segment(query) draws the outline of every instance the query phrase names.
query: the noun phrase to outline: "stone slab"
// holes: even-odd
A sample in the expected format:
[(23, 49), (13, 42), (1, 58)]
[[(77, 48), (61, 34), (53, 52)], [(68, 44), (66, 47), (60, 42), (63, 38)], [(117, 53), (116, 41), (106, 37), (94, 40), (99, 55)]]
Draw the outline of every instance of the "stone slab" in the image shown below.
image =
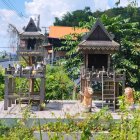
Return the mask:
[[(85, 118), (81, 115), (83, 111), (83, 107), (82, 109), (80, 102), (76, 100), (52, 100), (54, 101), (50, 101), (46, 106), (44, 111), (39, 111), (39, 108), (36, 106), (32, 106), (30, 110), (30, 114), (31, 114), (30, 118), (48, 119), (54, 119), (58, 118), (65, 119), (67, 114), (74, 116), (78, 116), (75, 118), (81, 119)], [(9, 110), (4, 110), (4, 101), (1, 101), (0, 104), (0, 119), (5, 118), (22, 118), (25, 107), (26, 109), (28, 105), (26, 104), (12, 104), (12, 106), (7, 109)], [(92, 113), (94, 114), (96, 112), (100, 111), (100, 108), (95, 106), (99, 106), (101, 103), (101, 101), (93, 101), (92, 104)], [(111, 112), (112, 115), (114, 119), (120, 119), (120, 115), (116, 114), (118, 113)]]

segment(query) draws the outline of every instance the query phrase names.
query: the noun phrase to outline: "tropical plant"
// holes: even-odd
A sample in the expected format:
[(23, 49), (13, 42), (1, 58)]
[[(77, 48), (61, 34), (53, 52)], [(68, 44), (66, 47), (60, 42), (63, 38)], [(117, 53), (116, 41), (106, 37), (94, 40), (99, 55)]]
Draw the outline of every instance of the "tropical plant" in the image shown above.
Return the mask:
[(73, 87), (73, 83), (69, 78), (63, 67), (59, 66), (47, 66), (46, 73), (46, 100), (55, 99), (57, 100), (62, 99), (70, 99), (71, 97), (71, 95)]
[(64, 37), (65, 39), (66, 40), (61, 43), (63, 44), (60, 48), (56, 48), (56, 50), (61, 51), (66, 51), (66, 58), (61, 61), (64, 61), (63, 65), (70, 78), (74, 80), (78, 78), (78, 76), (80, 73), (79, 68), (80, 70), (80, 66), (82, 63), (81, 58), (82, 60), (82, 55), (77, 51), (79, 42), (80, 42), (82, 35), (83, 34), (78, 34), (74, 33), (74, 34), (67, 35)]
[(78, 10), (71, 12), (67, 12), (67, 13), (63, 15), (62, 19), (60, 19), (57, 17), (55, 17), (55, 20), (54, 25), (65, 26), (78, 26), (78, 24), (81, 20), (84, 21), (89, 21), (88, 17), (93, 15), (92, 14), (90, 7), (86, 7), (82, 10)]

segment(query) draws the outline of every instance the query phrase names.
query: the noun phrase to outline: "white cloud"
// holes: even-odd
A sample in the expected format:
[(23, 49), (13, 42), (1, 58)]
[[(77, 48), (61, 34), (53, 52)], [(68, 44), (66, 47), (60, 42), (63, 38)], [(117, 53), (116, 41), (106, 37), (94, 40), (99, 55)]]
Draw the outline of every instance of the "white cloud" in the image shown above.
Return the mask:
[(112, 7), (109, 6), (109, 0), (93, 0), (94, 2), (95, 11), (98, 10), (102, 10), (100, 11), (106, 10)]
[(41, 16), (41, 21), (42, 25), (49, 26), (53, 24), (54, 18), (55, 17), (60, 17), (68, 11), (72, 10), (71, 9), (71, 5), (69, 4), (70, 0), (66, 1), (67, 0), (44, 0), (46, 1), (42, 0), (34, 0), (30, 2), (25, 2), (25, 7), (26, 13), (29, 15), (33, 15), (31, 16), (38, 14), (42, 15)]
[(56, 17), (61, 17), (66, 13), (75, 10), (79, 9), (83, 9), (86, 6), (90, 6), (93, 11), (98, 10), (105, 10), (110, 8), (109, 4), (109, 0), (102, 0), (100, 3), (99, 0), (66, 0), (33, 0), (29, 2), (25, 2), (25, 8), (27, 15), (28, 15), (32, 16), (40, 14), (41, 16), (41, 26), (49, 26), (53, 24), (55, 16)]
[(128, 0), (121, 0), (120, 3), (120, 5), (118, 5), (124, 7), (128, 5)]
[[(130, 3), (128, 2), (132, 2), (134, 0), (121, 0), (120, 3), (119, 7), (120, 6), (125, 7), (126, 6)], [(139, 7), (140, 5), (140, 0), (137, 0), (137, 3)]]
[[(0, 29), (0, 43), (1, 41), (0, 47), (0, 51), (9, 49), (5, 47), (9, 47), (10, 46), (9, 41), (8, 26), (9, 23), (12, 24), (19, 30), (21, 29), (21, 26), (22, 28), (24, 24), (23, 19), (22, 19), (16, 14), (17, 13), (11, 10), (4, 9), (0, 9), (0, 24), (1, 22)], [(6, 48), (1, 48), (4, 47)]]

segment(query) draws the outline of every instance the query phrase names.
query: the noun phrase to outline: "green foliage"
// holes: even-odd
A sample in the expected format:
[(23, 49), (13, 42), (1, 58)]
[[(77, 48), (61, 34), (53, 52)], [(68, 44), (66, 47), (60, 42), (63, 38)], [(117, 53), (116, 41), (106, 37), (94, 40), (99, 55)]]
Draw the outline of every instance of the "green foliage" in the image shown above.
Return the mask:
[[(129, 6), (125, 7), (118, 7), (110, 9), (104, 11), (100, 11), (96, 10), (98, 11), (92, 13), (91, 10), (88, 14), (88, 12), (84, 12), (86, 8), (83, 10), (77, 10), (70, 13), (69, 11), (68, 13), (64, 15), (62, 19), (60, 19), (56, 17), (55, 20), (54, 25), (63, 26), (70, 26), (75, 27), (73, 26), (78, 26), (80, 21), (90, 22), (89, 18), (87, 17), (91, 16), (96, 18), (100, 18), (103, 14), (105, 14), (111, 18), (120, 15), (124, 18), (131, 18), (129, 19), (133, 22), (136, 21), (140, 23), (140, 8), (138, 7), (137, 6), (137, 2), (135, 2), (135, 7), (131, 2), (131, 0), (130, 1), (130, 2)], [(80, 14), (80, 16), (77, 16), (75, 13), (79, 12), (82, 11)]]
[(103, 14), (102, 19), (103, 23), (105, 24), (107, 29), (114, 34), (115, 34), (115, 36), (114, 40), (115, 40), (120, 43), (120, 51), (117, 53), (113, 55), (114, 65), (117, 70), (122, 72), (125, 71), (126, 73), (126, 81), (128, 85), (133, 87), (136, 89), (140, 88), (139, 87), (138, 85), (140, 84), (140, 73), (139, 68), (140, 70), (140, 64), (139, 60), (140, 54), (139, 49), (140, 45), (139, 43), (140, 31), (137, 22), (131, 22), (130, 19), (124, 19), (120, 16), (115, 17), (110, 19), (108, 16), (104, 15)]
[(15, 92), (16, 90), (16, 93), (21, 91), (26, 92), (29, 90), (29, 80), (24, 78), (15, 78), (16, 87)]
[(29, 127), (27, 123), (27, 121), (30, 117), (31, 113), (30, 112), (30, 108), (31, 110), (30, 106), (26, 106), (22, 111), (22, 117), (21, 119), (17, 119), (17, 123), (13, 126), (8, 127), (6, 126), (2, 123), (0, 123), (0, 140), (35, 140), (35, 138), (33, 136), (33, 132)]
[[(120, 72), (125, 72), (126, 74), (126, 81), (127, 85), (134, 87), (136, 89), (138, 89), (140, 84), (140, 60), (139, 62), (140, 54), (140, 50), (139, 52), (140, 45), (139, 41), (140, 35), (139, 23), (137, 22), (131, 22), (130, 18), (125, 19), (121, 16), (118, 16), (110, 18), (110, 17), (104, 14), (100, 18), (108, 31), (109, 32), (114, 34), (115, 36), (114, 40), (120, 43), (120, 51), (113, 55), (112, 58), (114, 65), (115, 69)], [(81, 65), (82, 59), (82, 58), (78, 51), (78, 45), (80, 42), (81, 35), (77, 36), (74, 34), (66, 36), (66, 41), (63, 43), (66, 44), (58, 49), (61, 50), (67, 50), (67, 54), (66, 55), (67, 57), (65, 61), (64, 66), (68, 72), (70, 76), (75, 80), (78, 76), (79, 66)], [(92, 29), (91, 28), (97, 19), (93, 17), (89, 17), (89, 22), (83, 21), (78, 24), (82, 28)], [(73, 38), (78, 40), (72, 40)]]
[(0, 121), (0, 137), (2, 137), (2, 136), (7, 134), (9, 130), (10, 129), (6, 126)]
[(1, 138), (0, 136), (0, 140), (35, 140), (35, 138), (33, 138), (32, 132), (28, 127), (19, 125), (19, 126), (12, 128), (11, 129), (8, 133), (9, 134), (3, 135)]
[[(113, 119), (110, 113), (105, 109), (104, 109), (99, 112), (94, 114), (87, 114), (84, 119), (76, 121), (72, 115), (71, 117), (68, 113), (67, 116), (67, 120), (68, 121), (64, 122), (60, 119), (57, 120), (57, 122), (50, 122), (46, 124), (41, 126), (41, 130), (43, 130), (45, 132), (53, 132), (57, 134), (64, 133), (69, 134), (74, 133), (76, 132), (81, 133), (81, 140), (89, 139), (92, 135), (92, 133), (103, 131), (107, 131), (110, 127), (112, 124)], [(38, 126), (34, 128), (32, 129), (38, 131), (40, 130), (40, 126)], [(53, 136), (56, 137), (56, 136), (57, 135)], [(53, 138), (52, 140), (54, 140)]]
[(0, 83), (4, 83), (4, 70), (1, 66), (0, 69)]
[(81, 20), (84, 21), (88, 21), (88, 19), (89, 21), (88, 16), (92, 16), (92, 11), (91, 13), (90, 7), (85, 7), (85, 9), (83, 10), (78, 10), (71, 12), (73, 13), (68, 12), (61, 18), (63, 19), (60, 19), (56, 17), (55, 16), (55, 20), (54, 25), (65, 26), (78, 26), (78, 24)]
[(70, 99), (73, 86), (73, 83), (69, 78), (66, 72), (65, 72), (63, 67), (57, 66), (47, 66), (46, 73), (46, 100), (55, 99), (57, 100), (62, 99)]
[[(115, 41), (119, 42), (121, 45), (120, 53), (116, 55), (113, 56), (115, 66), (118, 70), (119, 71), (126, 71), (127, 79), (126, 83), (127, 82), (129, 86), (136, 87), (134, 88), (139, 89), (140, 80), (140, 76), (139, 65), (140, 67), (139, 59), (140, 55), (139, 50), (140, 45), (139, 41), (140, 31), (139, 32), (140, 26), (140, 8), (136, 8), (136, 5), (137, 1), (129, 1), (130, 6), (123, 8), (122, 7), (110, 9), (103, 12), (99, 11), (97, 11), (92, 14), (93, 16), (90, 15), (91, 13), (85, 16), (85, 12), (80, 14), (84, 16), (78, 18), (79, 20), (79, 24), (73, 24), (77, 19), (74, 14), (78, 11), (74, 11), (63, 16), (62, 20), (61, 20), (57, 18), (59, 22), (55, 22), (54, 25), (71, 26), (78, 26), (84, 28), (86, 28), (90, 30), (94, 23), (95, 23), (96, 17), (100, 17), (109, 32), (112, 32), (115, 36)], [(67, 71), (69, 75), (72, 79), (77, 79), (79, 72), (79, 67), (81, 64), (82, 57), (81, 56), (77, 51), (77, 46), (79, 42), (79, 39), (81, 39), (81, 35), (77, 35), (73, 34), (65, 37), (66, 41), (65, 41), (63, 46), (58, 49), (59, 50), (64, 50), (68, 51), (66, 55), (67, 57), (64, 66)], [(74, 41), (73, 38), (78, 39)]]
[[(93, 137), (97, 140), (103, 140), (101, 139), (108, 140), (139, 140), (140, 136), (140, 131), (139, 133), (140, 127), (140, 111), (139, 109), (134, 111), (128, 112), (126, 109), (124, 113), (120, 113), (120, 119), (114, 121), (111, 114), (108, 110), (104, 109), (94, 114), (86, 114), (88, 115), (84, 118), (86, 119), (76, 121), (72, 116), (70, 116), (67, 118), (67, 122), (64, 122), (61, 120), (59, 118), (57, 122), (50, 122), (42, 126), (41, 125), (41, 130), (50, 134), (52, 140), (55, 140), (56, 136), (59, 140), (60, 138), (61, 137), (57, 137), (61, 134), (69, 134), (73, 135), (75, 132), (80, 133), (81, 133), (81, 140), (90, 139), (90, 138), (92, 135), (93, 134), (97, 134)], [(34, 130), (39, 130), (39, 127), (36, 127), (32, 129)], [(54, 132), (54, 138), (53, 136), (50, 132)]]
[(118, 106), (119, 105), (120, 112), (121, 110), (122, 112), (126, 110), (125, 97), (123, 94), (122, 96), (119, 96), (118, 98), (119, 102)]
[[(56, 122), (48, 122), (44, 125), (40, 125), (40, 121), (38, 125), (31, 128), (30, 128), (24, 124), (26, 123), (28, 119), (27, 115), (26, 115), (20, 120), (16, 122), (18, 122), (16, 126), (9, 129), (0, 123), (0, 140), (28, 140), (32, 140), (36, 139), (33, 136), (33, 131), (37, 131), (40, 132), (40, 139), (42, 139), (42, 132), (47, 132), (51, 140), (58, 140), (64, 138), (64, 134), (66, 134), (71, 135), (73, 139), (76, 138), (76, 133), (82, 134), (80, 140), (91, 139), (89, 138), (93, 135), (94, 139), (99, 140), (103, 140), (101, 139), (108, 140), (139, 140), (140, 138), (140, 109), (129, 111), (124, 109), (124, 111), (119, 113), (120, 117), (118, 120), (114, 120), (111, 113), (106, 109), (105, 108), (101, 110), (100, 111), (93, 114), (94, 113), (80, 114), (84, 116), (84, 118), (80, 120), (76, 120), (76, 116), (70, 116), (67, 111), (66, 113), (67, 121), (63, 121), (63, 119), (58, 118)], [(23, 113), (28, 114), (28, 109)]]
[(135, 91), (134, 94), (134, 99), (135, 103), (140, 103), (140, 91)]
[(1, 66), (0, 68), (0, 99), (1, 101), (4, 97), (4, 70)]
[(132, 115), (131, 117), (129, 113), (121, 114), (121, 118), (118, 122), (114, 123), (113, 127), (111, 128), (110, 135), (110, 139), (116, 140), (120, 139), (121, 140), (127, 139), (128, 140), (139, 140), (140, 138), (140, 131), (139, 133), (140, 127), (140, 110), (135, 110), (137, 111), (131, 112), (131, 116)]
[(139, 61), (140, 53), (138, 49), (140, 46), (139, 42), (140, 32), (138, 25), (139, 25), (138, 22), (131, 22), (130, 19), (125, 19), (120, 16), (115, 17), (111, 19), (108, 16), (104, 15), (102, 16), (102, 20), (106, 26), (107, 29), (114, 34), (115, 34), (115, 40), (120, 43), (121, 47), (120, 46), (120, 51), (114, 55), (113, 56), (114, 64), (115, 68), (119, 71), (125, 71), (126, 73), (126, 81), (128, 85), (133, 87), (136, 89), (140, 88), (139, 87), (138, 85), (140, 84), (140, 74), (139, 69), (140, 63)]
[(78, 78), (79, 70), (81, 63), (82, 55), (77, 51), (78, 49), (78, 45), (81, 39), (82, 35), (83, 34), (69, 34), (71, 35), (66, 35), (65, 37), (65, 41), (63, 41), (63, 46), (59, 47), (61, 48), (56, 48), (56, 50), (60, 50), (67, 51), (66, 56), (66, 58), (61, 61), (63, 61), (63, 65), (68, 74), (71, 79), (76, 79)]
[(0, 84), (0, 101), (3, 100), (4, 96), (4, 84)]

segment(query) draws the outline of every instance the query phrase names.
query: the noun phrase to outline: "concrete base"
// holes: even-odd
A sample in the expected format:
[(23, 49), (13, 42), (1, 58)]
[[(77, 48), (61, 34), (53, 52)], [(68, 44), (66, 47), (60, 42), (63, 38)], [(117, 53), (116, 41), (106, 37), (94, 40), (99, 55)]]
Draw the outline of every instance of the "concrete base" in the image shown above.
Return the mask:
[[(83, 119), (87, 116), (86, 113), (83, 113), (83, 109), (80, 102), (76, 100), (53, 100), (48, 103), (45, 108), (44, 111), (39, 111), (38, 112), (39, 108), (38, 106), (31, 106), (31, 108), (30, 109), (29, 105), (23, 104), (14, 104), (6, 110), (4, 110), (4, 103), (2, 100), (0, 103), (0, 119), (3, 120), (8, 123), (8, 125), (14, 125), (17, 119), (22, 119), (24, 110), (29, 107), (30, 114), (31, 114), (29, 119), (28, 126), (33, 125), (32, 123), (34, 120), (34, 124), (37, 123), (39, 118), (41, 124), (45, 123), (49, 121), (55, 121), (59, 118), (66, 120), (67, 118), (67, 114), (71, 115), (75, 117), (75, 119)], [(94, 101), (92, 102), (92, 106), (91, 113), (93, 114), (100, 111), (100, 108), (96, 106), (100, 106), (101, 105), (101, 101)], [(115, 120), (120, 119), (120, 115), (116, 114), (118, 113), (111, 112), (112, 115)]]

